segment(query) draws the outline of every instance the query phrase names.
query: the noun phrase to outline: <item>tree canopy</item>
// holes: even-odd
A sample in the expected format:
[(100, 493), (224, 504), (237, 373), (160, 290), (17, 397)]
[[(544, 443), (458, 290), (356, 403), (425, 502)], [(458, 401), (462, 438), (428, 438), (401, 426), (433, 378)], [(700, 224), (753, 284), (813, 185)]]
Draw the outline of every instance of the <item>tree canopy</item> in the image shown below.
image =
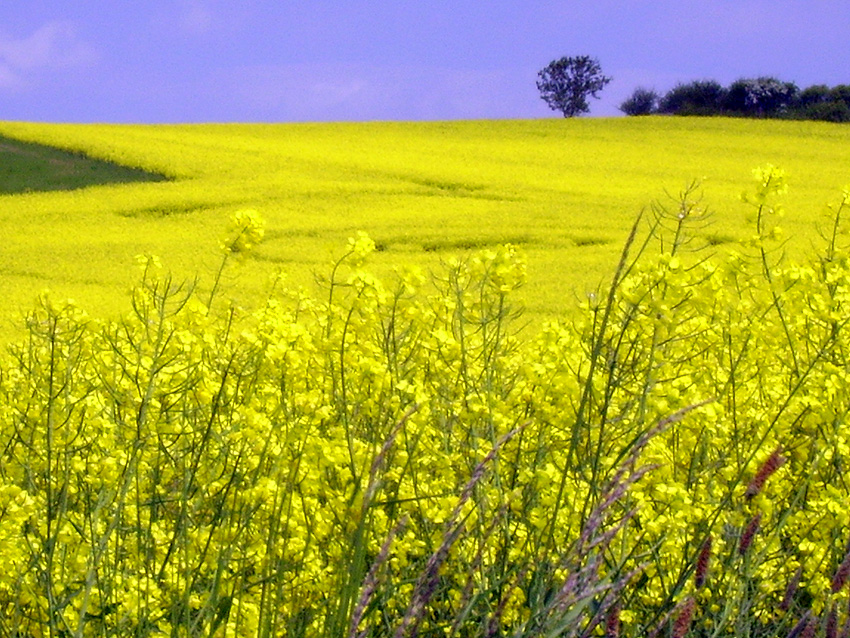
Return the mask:
[(601, 67), (597, 60), (588, 56), (577, 56), (575, 57), (563, 57), (554, 61), (538, 72), (537, 86), (542, 98), (553, 110), (560, 111), (564, 117), (571, 117), (589, 112), (588, 95), (598, 99), (598, 94), (612, 79), (602, 74)]

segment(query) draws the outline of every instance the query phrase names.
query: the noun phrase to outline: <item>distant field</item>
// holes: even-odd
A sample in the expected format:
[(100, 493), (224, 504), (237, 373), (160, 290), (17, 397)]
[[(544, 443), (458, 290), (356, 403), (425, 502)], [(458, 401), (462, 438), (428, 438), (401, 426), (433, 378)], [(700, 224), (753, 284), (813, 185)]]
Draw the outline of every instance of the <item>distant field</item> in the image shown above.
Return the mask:
[[(713, 223), (698, 231), (698, 243), (722, 249), (752, 235), (752, 218), (738, 196), (750, 185), (752, 168), (769, 162), (787, 169), (790, 185), (784, 222), (791, 252), (800, 255), (819, 239), (815, 228), (825, 207), (850, 180), (850, 128), (826, 123), (682, 118), (574, 119), (570, 120), (250, 125), (75, 125), (0, 123), (3, 191), (17, 193), (0, 195), (0, 294), (0, 336), (14, 334), (16, 322), (45, 287), (58, 296), (75, 298), (95, 316), (125, 311), (127, 291), (136, 275), (134, 255), (153, 252), (180, 277), (200, 275), (207, 286), (218, 261), (218, 244), (232, 213), (241, 208), (256, 208), (267, 220), (266, 242), (226, 283), (229, 294), (250, 305), (260, 299), (270, 275), (283, 270), (294, 285), (309, 285), (358, 229), (368, 232), (381, 249), (373, 261), (379, 273), (401, 264), (437, 265), (442, 258), (506, 241), (520, 246), (528, 257), (529, 284), (521, 295), (532, 321), (563, 315), (610, 273), (635, 215), (652, 201), (677, 192), (694, 178), (704, 179), (705, 204), (713, 211)], [(49, 145), (127, 167), (129, 171), (108, 166), (94, 182), (115, 182), (72, 190), (33, 192), (41, 188), (73, 188), (80, 183), (50, 186), (68, 166), (66, 158), (27, 167), (8, 162), (39, 159), (5, 138)], [(128, 181), (151, 174), (160, 181)]]
[(112, 162), (90, 158), (80, 153), (71, 152), (39, 144), (28, 143), (8, 138), (0, 137), (0, 194), (4, 195), (40, 191), (69, 190), (95, 185), (149, 181), (161, 181), (167, 178), (161, 175), (119, 165)]

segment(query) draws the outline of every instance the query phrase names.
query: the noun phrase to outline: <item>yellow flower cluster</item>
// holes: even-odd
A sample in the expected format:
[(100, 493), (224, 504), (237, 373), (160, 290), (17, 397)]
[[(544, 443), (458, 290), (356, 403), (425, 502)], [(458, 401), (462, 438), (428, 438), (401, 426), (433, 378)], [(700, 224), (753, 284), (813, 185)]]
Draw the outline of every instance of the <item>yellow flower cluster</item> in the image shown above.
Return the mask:
[[(510, 245), (449, 263), (430, 279), (413, 270), (384, 282), (362, 269), (375, 244), (361, 233), (331, 270), (325, 300), (282, 291), (255, 313), (211, 312), (190, 287), (161, 274), (152, 256), (139, 260), (145, 272), (123, 321), (95, 323), (74, 305), (44, 302), (28, 321), (29, 336), (0, 369), (0, 619), (20, 635), (209, 635), (214, 636), (391, 635), (399, 628), (431, 634), (478, 635), (473, 629), (535, 636), (587, 625), (616, 599), (623, 635), (646, 635), (660, 616), (685, 608), (719, 633), (734, 633), (740, 614), (783, 628), (804, 611), (846, 610), (847, 592), (839, 573), (846, 557), (850, 394), (850, 263), (843, 259), (765, 269), (759, 252), (716, 263), (673, 251), (628, 265), (609, 297), (588, 303), (581, 323), (548, 325), (537, 338), (521, 340), (513, 330), (511, 294), (526, 279), (523, 258)], [(244, 250), (260, 239), (257, 217), (246, 213), (232, 246)]]
[(243, 209), (236, 212), (233, 216), (229, 235), (223, 243), (223, 249), (227, 252), (241, 254), (247, 253), (264, 238), (264, 221), (257, 211), (249, 209)]

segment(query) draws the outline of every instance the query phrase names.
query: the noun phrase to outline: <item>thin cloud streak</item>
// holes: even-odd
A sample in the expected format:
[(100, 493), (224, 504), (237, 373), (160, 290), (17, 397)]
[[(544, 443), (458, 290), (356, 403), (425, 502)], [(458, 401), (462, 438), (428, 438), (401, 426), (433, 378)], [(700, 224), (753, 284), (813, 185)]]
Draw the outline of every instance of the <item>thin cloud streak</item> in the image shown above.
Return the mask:
[[(396, 119), (398, 113), (404, 113), (407, 119), (442, 119), (450, 112), (454, 118), (488, 118), (511, 117), (516, 113), (535, 109), (539, 100), (533, 85), (525, 91), (517, 90), (528, 70), (499, 70), (487, 71), (426, 67), (411, 68), (358, 65), (302, 64), (257, 66), (221, 71), (209, 84), (218, 86), (217, 94), (228, 96), (233, 108), (243, 105), (262, 120), (333, 121), (372, 119)], [(545, 108), (538, 108), (539, 114), (545, 114)]]
[(36, 76), (44, 72), (52, 72), (91, 66), (98, 58), (95, 48), (78, 38), (75, 27), (70, 23), (57, 21), (44, 24), (27, 37), (19, 39), (13, 39), (0, 35), (0, 86), (15, 89), (23, 88), (35, 80)]

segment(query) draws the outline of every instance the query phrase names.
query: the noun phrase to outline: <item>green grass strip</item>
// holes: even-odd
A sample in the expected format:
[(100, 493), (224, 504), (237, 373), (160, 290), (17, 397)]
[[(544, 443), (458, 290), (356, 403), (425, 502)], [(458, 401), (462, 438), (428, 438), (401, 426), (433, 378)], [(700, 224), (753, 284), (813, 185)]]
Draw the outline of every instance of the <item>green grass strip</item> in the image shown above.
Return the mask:
[(6, 137), (0, 136), (0, 194), (16, 194), (30, 192), (72, 190), (97, 185), (154, 181), (162, 181), (168, 178), (162, 175), (93, 158), (80, 154), (48, 146), (25, 142)]

